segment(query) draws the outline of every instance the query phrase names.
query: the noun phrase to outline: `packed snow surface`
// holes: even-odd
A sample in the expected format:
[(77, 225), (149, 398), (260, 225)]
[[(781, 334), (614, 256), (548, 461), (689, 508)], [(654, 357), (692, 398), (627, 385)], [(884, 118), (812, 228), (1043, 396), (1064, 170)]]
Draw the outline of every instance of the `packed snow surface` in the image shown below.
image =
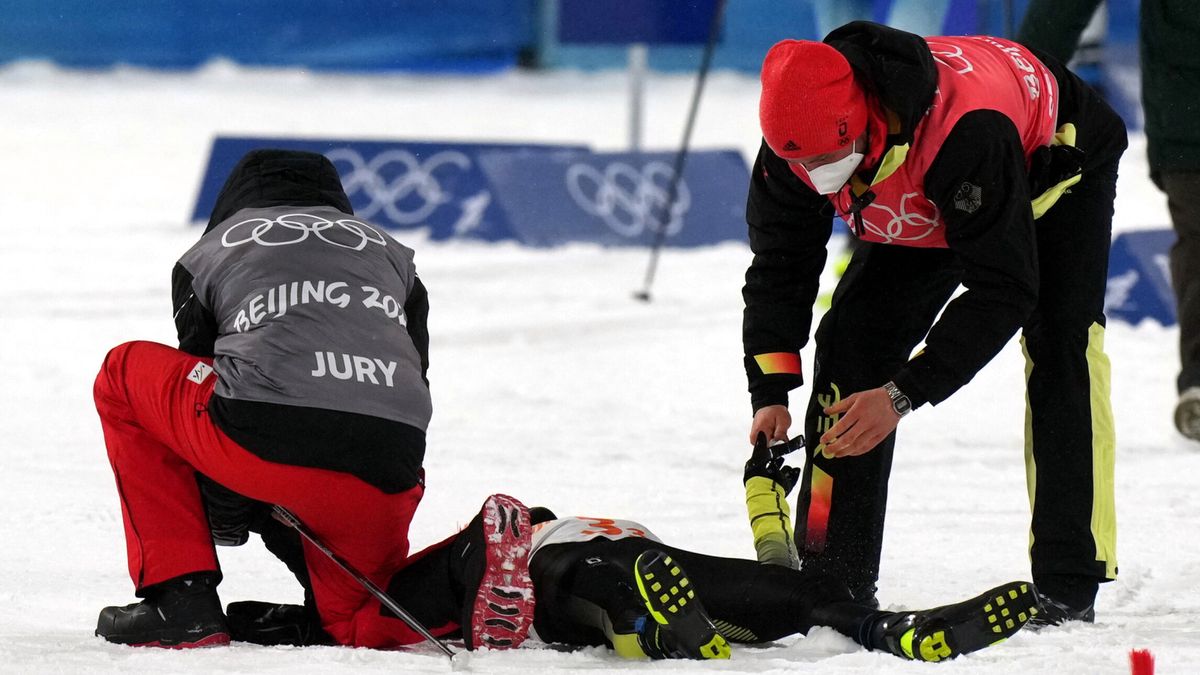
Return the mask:
[[(214, 134), (571, 143), (618, 151), (626, 141), (627, 84), (621, 74), (506, 74), (484, 77), (334, 76), (291, 70), (246, 70), (219, 63), (193, 73), (63, 71), (40, 63), (0, 69), (0, 149), (3, 155), (0, 264), (0, 529), (0, 670), (8, 672), (448, 672), (444, 659), (426, 647), (399, 653), (343, 648), (263, 648), (249, 645), (185, 652), (118, 647), (91, 635), (101, 606), (133, 602), (117, 498), (91, 396), (92, 381), (106, 350), (131, 338), (173, 343), (169, 293), (170, 267), (200, 233), (186, 223)], [(437, 541), (467, 522), (490, 492), (503, 492), (571, 514), (636, 518), (673, 545), (719, 555), (753, 557), (740, 480), (750, 413), (740, 350), (742, 274), (751, 257), (744, 243), (664, 254), (651, 305), (630, 299), (642, 281), (647, 252), (583, 246), (533, 251), (511, 244), (435, 243), (401, 232), (431, 293), (433, 417), (427, 455), (428, 491), (411, 530), (414, 549)], [(527, 649), (473, 655), (475, 672), (521, 673), (577, 670), (769, 672), (1127, 673), (1130, 648), (1151, 648), (1161, 673), (1200, 673), (1200, 446), (1178, 438), (1172, 427), (1177, 329), (1112, 323), (1107, 333), (1117, 422), (1120, 578), (1100, 591), (1096, 624), (1018, 635), (1001, 645), (942, 666), (911, 663), (860, 648), (827, 628), (758, 648), (736, 647), (730, 663), (625, 663), (606, 650)], [(1027, 578), (1028, 505), (1023, 464), (1023, 361), (1015, 339), (975, 380), (942, 406), (924, 408), (904, 420), (895, 458), (880, 593), (884, 607), (922, 607), (958, 600), (1010, 579)], [(719, 72), (710, 80), (693, 142), (699, 148), (735, 147), (750, 160), (757, 147), (757, 80)], [(222, 551), (222, 599), (300, 600), (299, 590), (282, 565), (255, 544)], [(1147, 180), (1144, 139), (1135, 136), (1122, 168), (1116, 231), (1167, 226), (1165, 200)], [(655, 76), (649, 81), (645, 124), (648, 147), (670, 150), (680, 138), (693, 81), (683, 76)]]

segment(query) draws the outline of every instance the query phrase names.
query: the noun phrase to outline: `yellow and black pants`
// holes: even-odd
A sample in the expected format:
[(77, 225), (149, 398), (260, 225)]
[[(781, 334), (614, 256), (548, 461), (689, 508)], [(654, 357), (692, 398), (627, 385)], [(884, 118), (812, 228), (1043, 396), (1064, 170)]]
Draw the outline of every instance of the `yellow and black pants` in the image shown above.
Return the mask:
[[(1067, 603), (1089, 605), (1097, 583), (1115, 577), (1114, 429), (1109, 392), (1109, 363), (1103, 351), (1105, 293), (1117, 165), (1117, 158), (1084, 172), (1084, 178), (1037, 222), (1039, 293), (1037, 306), (1021, 330), (1026, 358), (1026, 459), (1032, 508), (1031, 551), (1033, 579), (1047, 593)], [(962, 272), (952, 251), (864, 243), (856, 251), (817, 330), (813, 387), (805, 422), (805, 434), (810, 442), (796, 515), (796, 541), (804, 568), (841, 578), (861, 600), (871, 596), (878, 577), (888, 480), (893, 459), (895, 433), (866, 455), (843, 459), (824, 458), (815, 442), (832, 423), (821, 409), (852, 393), (881, 386), (906, 362), (958, 285)], [(929, 454), (918, 446), (901, 449), (901, 461), (926, 462)], [(941, 464), (929, 466), (940, 473), (969, 470)], [(954, 514), (931, 510), (931, 518), (954, 519)]]

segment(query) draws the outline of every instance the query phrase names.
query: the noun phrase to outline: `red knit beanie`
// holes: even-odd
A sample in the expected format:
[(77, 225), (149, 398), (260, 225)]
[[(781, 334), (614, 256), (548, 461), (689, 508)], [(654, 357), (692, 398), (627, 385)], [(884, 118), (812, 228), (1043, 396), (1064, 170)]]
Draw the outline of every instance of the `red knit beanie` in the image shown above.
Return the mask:
[(851, 67), (845, 57), (833, 47), (825, 43), (799, 40), (784, 40), (774, 45), (767, 53), (761, 71), (760, 125), (767, 144), (776, 154), (785, 159), (794, 159), (837, 151), (847, 146), (862, 133), (866, 126), (868, 114), (866, 100), (862, 89), (856, 84)]

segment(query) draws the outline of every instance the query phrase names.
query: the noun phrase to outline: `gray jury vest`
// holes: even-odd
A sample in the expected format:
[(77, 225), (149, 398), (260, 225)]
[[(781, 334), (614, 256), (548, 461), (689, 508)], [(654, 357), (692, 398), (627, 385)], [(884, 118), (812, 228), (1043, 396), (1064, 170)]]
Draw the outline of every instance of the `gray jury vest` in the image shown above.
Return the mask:
[(213, 314), (219, 326), (215, 346), (216, 394), (231, 399), (310, 407), (369, 415), (408, 424), (425, 432), (431, 416), (431, 395), (422, 378), (420, 358), (407, 331), (403, 308), (414, 280), (413, 251), (365, 221), (327, 206), (242, 209), (207, 233), (179, 261), (193, 276), (193, 289), (199, 302)]

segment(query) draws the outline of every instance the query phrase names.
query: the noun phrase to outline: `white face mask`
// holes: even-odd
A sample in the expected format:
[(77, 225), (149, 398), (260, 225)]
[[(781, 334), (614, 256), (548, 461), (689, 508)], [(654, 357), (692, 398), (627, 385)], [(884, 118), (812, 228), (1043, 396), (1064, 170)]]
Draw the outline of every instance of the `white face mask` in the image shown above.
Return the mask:
[(839, 191), (849, 180), (864, 158), (864, 153), (853, 151), (843, 158), (811, 170), (805, 169), (815, 189), (822, 194), (833, 194)]

